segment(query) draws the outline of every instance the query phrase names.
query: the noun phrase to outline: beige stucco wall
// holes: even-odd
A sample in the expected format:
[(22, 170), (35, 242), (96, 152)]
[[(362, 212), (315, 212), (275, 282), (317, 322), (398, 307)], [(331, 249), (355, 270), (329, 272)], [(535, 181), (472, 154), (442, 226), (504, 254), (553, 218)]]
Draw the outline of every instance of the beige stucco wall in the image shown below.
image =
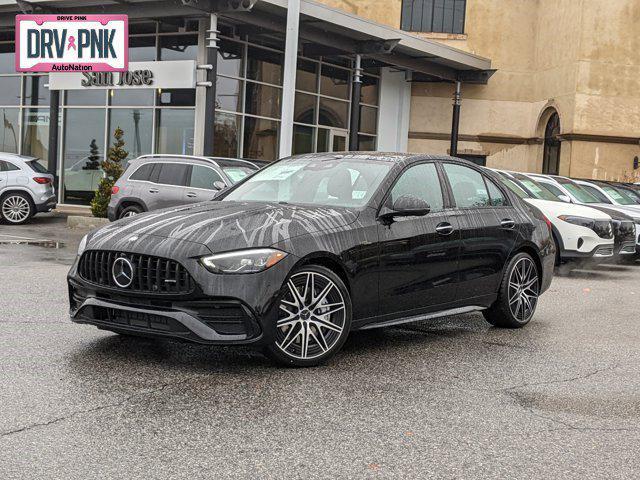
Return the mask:
[[(584, 177), (612, 178), (631, 175), (633, 157), (640, 154), (640, 146), (610, 142), (606, 136), (640, 139), (640, 36), (637, 32), (640, 24), (640, 0), (467, 0), (465, 36), (423, 35), (452, 46), (490, 58), (497, 71), (486, 86), (464, 85), (460, 131), (461, 135), (513, 137), (513, 143), (460, 142), (459, 150), (487, 154), (489, 165), (517, 170), (541, 171), (543, 150), (540, 144), (520, 144), (518, 140), (543, 136), (547, 108), (552, 107), (559, 111), (562, 135), (588, 134), (593, 141), (563, 140), (561, 152), (561, 173)], [(452, 86), (445, 84), (414, 84), (412, 88), (412, 107), (409, 146), (410, 150), (443, 153), (448, 149), (448, 141), (419, 138), (433, 134), (448, 134), (450, 130)], [(401, 0), (322, 0), (326, 4), (398, 28), (400, 23)]]

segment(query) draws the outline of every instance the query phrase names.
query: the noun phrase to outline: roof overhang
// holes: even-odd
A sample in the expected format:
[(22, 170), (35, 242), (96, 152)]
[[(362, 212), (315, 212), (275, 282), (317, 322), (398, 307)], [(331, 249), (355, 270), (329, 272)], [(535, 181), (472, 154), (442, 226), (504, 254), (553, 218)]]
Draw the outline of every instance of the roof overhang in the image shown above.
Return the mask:
[[(327, 54), (359, 54), (375, 64), (392, 66), (413, 73), (414, 80), (474, 83), (486, 84), (493, 72), (490, 60), (461, 50), (365, 19), (311, 0), (300, 0), (300, 42), (304, 50)], [(239, 25), (248, 24), (277, 35), (284, 35), (286, 24), (287, 0), (170, 0), (86, 0), (80, 6), (78, 1), (60, 0), (0, 0), (0, 27), (14, 26), (14, 14), (32, 11), (44, 13), (127, 13), (131, 19), (158, 19), (170, 17), (197, 18), (214, 11), (228, 21)]]

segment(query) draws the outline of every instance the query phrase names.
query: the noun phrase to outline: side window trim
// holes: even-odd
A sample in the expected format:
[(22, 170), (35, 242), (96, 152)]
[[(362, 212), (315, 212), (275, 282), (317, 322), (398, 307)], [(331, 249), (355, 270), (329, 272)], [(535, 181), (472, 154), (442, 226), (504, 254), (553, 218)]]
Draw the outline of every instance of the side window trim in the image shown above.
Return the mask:
[(394, 188), (399, 180), (406, 171), (413, 167), (425, 164), (433, 164), (436, 170), (436, 171), (440, 185), (443, 202), (443, 208), (437, 212), (444, 211), (451, 208), (448, 204), (448, 192), (446, 192), (445, 185), (443, 185), (443, 180), (440, 174), (438, 162), (434, 160), (424, 160), (422, 161), (418, 161), (404, 166), (401, 171), (397, 175), (385, 193), (379, 205), (376, 210), (376, 216), (378, 216), (381, 210), (386, 204)]

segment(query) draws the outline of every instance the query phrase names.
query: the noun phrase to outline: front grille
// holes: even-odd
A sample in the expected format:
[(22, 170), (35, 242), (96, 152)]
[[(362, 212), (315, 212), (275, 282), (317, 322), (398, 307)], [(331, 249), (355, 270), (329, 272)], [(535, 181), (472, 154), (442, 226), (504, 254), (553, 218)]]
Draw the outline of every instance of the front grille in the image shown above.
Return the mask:
[[(148, 255), (127, 253), (114, 251), (91, 250), (84, 253), (80, 260), (78, 268), (79, 275), (88, 282), (126, 291), (161, 294), (188, 294), (194, 290), (194, 282), (187, 270), (179, 263), (173, 260)], [(112, 272), (114, 260), (121, 257), (128, 259), (134, 267), (132, 282), (128, 287), (122, 288), (116, 284)]]
[(593, 229), (594, 231), (600, 238), (610, 239), (613, 238), (613, 231), (612, 222), (609, 220), (595, 220)]
[(616, 240), (620, 241), (629, 240), (634, 240), (635, 236), (635, 226), (634, 222), (628, 221), (613, 220), (613, 229)]

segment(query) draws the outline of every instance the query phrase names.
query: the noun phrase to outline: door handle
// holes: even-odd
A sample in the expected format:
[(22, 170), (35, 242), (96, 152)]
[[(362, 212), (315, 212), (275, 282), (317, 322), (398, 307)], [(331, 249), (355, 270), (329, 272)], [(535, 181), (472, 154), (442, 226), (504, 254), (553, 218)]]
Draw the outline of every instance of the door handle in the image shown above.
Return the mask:
[(153, 189), (149, 189), (149, 193), (158, 193), (159, 191), (158, 189), (152, 188)]
[(197, 194), (193, 192), (190, 192), (186, 194), (187, 197), (192, 198), (198, 197), (197, 196)]
[(436, 233), (446, 236), (446, 235), (450, 235), (454, 230), (454, 228), (450, 223), (446, 222), (442, 222), (437, 225), (435, 229)]
[(515, 221), (510, 219), (503, 219), (501, 222), (501, 227), (507, 229), (513, 229), (515, 226)]

